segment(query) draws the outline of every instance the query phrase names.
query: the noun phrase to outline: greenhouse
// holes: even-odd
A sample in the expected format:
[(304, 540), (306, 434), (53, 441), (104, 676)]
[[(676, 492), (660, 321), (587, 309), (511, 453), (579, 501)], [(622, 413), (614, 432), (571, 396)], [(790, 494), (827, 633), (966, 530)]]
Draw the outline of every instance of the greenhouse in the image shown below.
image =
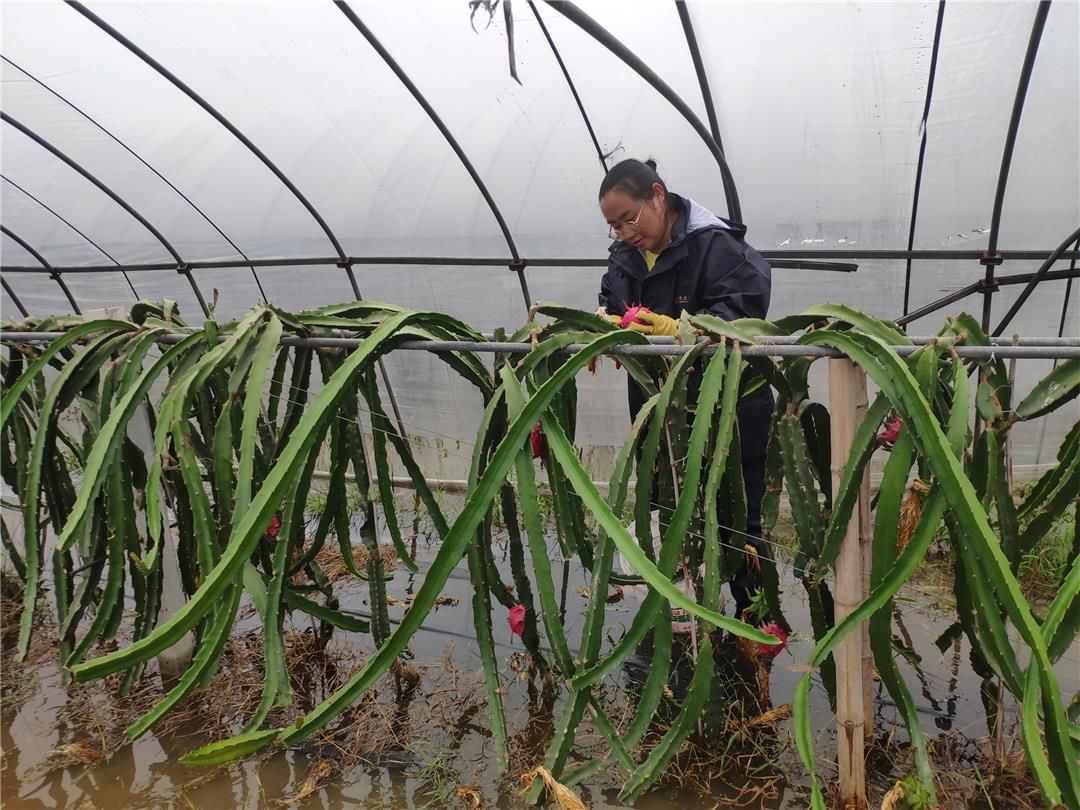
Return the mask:
[(40, 3), (0, 5), (0, 473), (0, 705), (1, 807), (50, 807), (1080, 807), (1080, 156), (1080, 5), (1074, 2), (535, 2), (531, 0)]

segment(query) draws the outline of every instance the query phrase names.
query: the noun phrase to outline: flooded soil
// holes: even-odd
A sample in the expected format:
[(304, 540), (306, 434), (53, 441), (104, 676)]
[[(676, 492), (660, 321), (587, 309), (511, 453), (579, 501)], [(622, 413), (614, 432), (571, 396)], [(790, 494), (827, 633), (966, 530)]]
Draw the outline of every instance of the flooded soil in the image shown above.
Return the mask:
[[(161, 681), (152, 667), (126, 698), (115, 699), (116, 679), (76, 686), (64, 684), (51, 643), (56, 634), (47, 617), (41, 622), (27, 663), (15, 663), (11, 649), (4, 649), (0, 714), (0, 800), (4, 808), (328, 808), (524, 807), (519, 776), (541, 761), (562, 707), (562, 693), (531, 675), (521, 642), (509, 632), (504, 607), (496, 605), (493, 618), (510, 736), (511, 763), (505, 775), (494, 764), (478, 650), (473, 640), (469, 577), (463, 565), (450, 576), (438, 605), (413, 640), (403, 669), (385, 679), (332, 727), (292, 748), (225, 768), (190, 768), (179, 763), (180, 756), (203, 743), (238, 732), (257, 701), (261, 680), (261, 628), (252, 609), (237, 626), (217, 679), (134, 743), (125, 742), (123, 728), (163, 696)], [(740, 680), (736, 667), (721, 672), (719, 694), (748, 694), (756, 700), (717, 703), (713, 741), (679, 756), (665, 780), (635, 805), (648, 808), (746, 807), (799, 808), (807, 805), (809, 782), (796, 754), (785, 710), (814, 644), (805, 592), (786, 565), (781, 567), (785, 612), (795, 631), (789, 648), (772, 663), (765, 702), (756, 683)], [(990, 805), (988, 797), (1024, 787), (993, 784), (984, 766), (990, 727), (966, 639), (941, 635), (950, 627), (949, 593), (913, 585), (897, 599), (894, 626), (897, 657), (934, 746), (935, 765), (948, 792), (944, 806)], [(289, 668), (294, 690), (294, 707), (276, 710), (271, 720), (283, 723), (319, 702), (373, 651), (371, 637), (338, 631), (323, 650), (312, 627), (301, 621), (286, 625)], [(906, 734), (885, 688), (875, 682), (874, 744), (868, 756), (871, 799), (874, 807), (897, 779), (912, 771)], [(576, 560), (564, 565), (554, 538), (550, 550), (562, 596), (570, 645), (576, 649), (585, 602), (586, 574)], [(817, 757), (822, 778), (834, 778), (835, 726), (819, 672), (811, 693)], [(421, 542), (416, 575), (399, 568), (387, 587), (392, 621), (399, 620), (435, 553)], [(613, 764), (574, 789), (588, 807), (616, 807), (625, 772)], [(602, 699), (614, 723), (629, 722), (635, 708), (635, 671), (628, 666), (602, 689)], [(367, 584), (344, 576), (334, 584), (343, 609), (363, 615), (369, 610)], [(639, 602), (630, 595), (609, 606), (607, 647), (628, 627)], [(570, 768), (608, 750), (587, 720), (580, 729)], [(1080, 688), (1080, 649), (1075, 643), (1058, 668), (1064, 695)], [(1019, 751), (1014, 705), (1007, 700), (1006, 743)], [(681, 669), (677, 666), (670, 686), (677, 701)], [(775, 712), (755, 727), (753, 717), (771, 707)], [(664, 729), (656, 727), (645, 740), (657, 739)], [(498, 563), (510, 581), (506, 558)]]

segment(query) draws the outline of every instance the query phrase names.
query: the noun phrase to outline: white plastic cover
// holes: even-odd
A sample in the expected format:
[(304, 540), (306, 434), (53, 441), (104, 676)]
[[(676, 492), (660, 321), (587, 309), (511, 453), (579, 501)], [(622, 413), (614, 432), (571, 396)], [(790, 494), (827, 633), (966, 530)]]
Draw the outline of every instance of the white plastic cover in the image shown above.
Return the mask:
[[(331, 1), (90, 3), (89, 8), (195, 90), (263, 151), (309, 200), (349, 256), (511, 257), (511, 250), (487, 203), (443, 135), (387, 64)], [(761, 249), (832, 250), (907, 248), (938, 3), (688, 3), (751, 243)], [(652, 155), (672, 189), (727, 215), (717, 163), (691, 126), (643, 79), (549, 4), (513, 1), (516, 81), (510, 76), (502, 6), (494, 15), (460, 2), (354, 2), (350, 4), (441, 117), (489, 190), (522, 257), (603, 259), (608, 244), (595, 196), (603, 171), (586, 126), (536, 17), (540, 14), (568, 68), (607, 161)], [(314, 217), (247, 147), (166, 79), (64, 2), (4, 2), (0, 108), (93, 174), (155, 227), (184, 261), (239, 260), (236, 268), (196, 270), (192, 275), (208, 300), (217, 289), (219, 315), (233, 317), (260, 298), (259, 286), (242, 259), (333, 257), (337, 251)], [(1005, 136), (1035, 11), (1035, 3), (948, 3), (943, 18), (914, 244), (917, 249), (985, 248)], [(1051, 6), (1028, 93), (1005, 197), (999, 248), (1050, 251), (1080, 222), (1079, 4), (1059, 1)], [(0, 129), (0, 221), (56, 267), (174, 262), (167, 247), (116, 202), (27, 136), (6, 122)], [(354, 268), (364, 297), (449, 312), (484, 330), (521, 324), (526, 309), (516, 277), (504, 267), (404, 266), (387, 263)], [(705, 106), (674, 3), (609, 0), (580, 6), (646, 63), (705, 121)], [(890, 317), (901, 313), (905, 262), (860, 260), (857, 275), (782, 269), (774, 273), (773, 317), (830, 299)], [(344, 300), (353, 295), (345, 271), (330, 265), (257, 270), (267, 298), (291, 310)], [(0, 242), (4, 279), (34, 314), (71, 310), (58, 285), (46, 275), (12, 271), (39, 263), (6, 234)], [(528, 269), (531, 297), (592, 309), (601, 266)], [(620, 440), (626, 409), (614, 370), (581, 383), (594, 406), (582, 435), (602, 444)], [(915, 261), (911, 297), (913, 309), (979, 278), (984, 270), (976, 261)], [(132, 301), (129, 281), (112, 271), (63, 274), (79, 305), (88, 309)], [(1010, 329), (1029, 335), (1057, 334), (1064, 281), (1042, 285)], [(171, 269), (128, 273), (139, 297), (173, 297), (195, 321), (201, 316), (187, 280)], [(423, 379), (424, 360), (403, 358), (392, 363), (394, 375)], [(1010, 286), (996, 296), (993, 312), (999, 316), (1020, 288)], [(945, 312), (915, 323), (915, 332), (933, 332)], [(1028, 272), (1039, 262), (1009, 262), (998, 273)], [(1075, 304), (1065, 318), (1066, 336), (1079, 330)], [(982, 301), (973, 297), (945, 311), (978, 310)], [(4, 318), (15, 315), (13, 302), (2, 296)], [(1022, 363), (1021, 386), (1038, 372)]]

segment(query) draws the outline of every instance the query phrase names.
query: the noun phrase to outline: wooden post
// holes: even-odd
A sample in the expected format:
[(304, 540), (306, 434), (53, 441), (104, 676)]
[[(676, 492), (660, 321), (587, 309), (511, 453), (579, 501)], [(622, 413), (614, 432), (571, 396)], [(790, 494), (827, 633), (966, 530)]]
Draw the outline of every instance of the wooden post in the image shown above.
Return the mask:
[[(866, 807), (864, 759), (864, 738), (867, 715), (864, 707), (863, 634), (861, 629), (848, 635), (833, 652), (836, 672), (836, 711), (839, 783), (841, 807)], [(840, 358), (828, 360), (832, 479), (834, 493), (838, 491), (858, 423), (859, 390), (865, 403), (865, 376), (849, 359)], [(862, 602), (864, 586), (862, 551), (860, 547), (860, 518), (865, 508), (858, 504), (846, 530), (841, 550), (836, 560), (834, 590), (835, 620), (838, 624)]]

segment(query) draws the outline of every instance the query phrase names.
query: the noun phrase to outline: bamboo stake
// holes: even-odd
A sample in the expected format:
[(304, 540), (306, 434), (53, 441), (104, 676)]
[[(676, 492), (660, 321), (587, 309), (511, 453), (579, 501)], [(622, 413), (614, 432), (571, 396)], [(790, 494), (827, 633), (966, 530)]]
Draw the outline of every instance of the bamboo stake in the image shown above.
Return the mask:
[[(844, 807), (866, 807), (864, 760), (864, 735), (866, 716), (864, 707), (863, 634), (861, 630), (847, 636), (834, 651), (836, 671), (836, 711), (839, 783), (841, 803)], [(858, 423), (859, 390), (865, 403), (865, 375), (849, 359), (829, 359), (829, 401), (833, 492), (838, 491)], [(839, 623), (856, 608), (863, 598), (863, 563), (860, 545), (860, 518), (864, 511), (861, 503), (853, 515), (846, 530), (841, 550), (836, 560), (834, 593), (835, 621)]]
[[(870, 465), (866, 464), (858, 496), (857, 511), (859, 526), (859, 541), (862, 577), (862, 601), (869, 597), (871, 583), (873, 523), (871, 516), (870, 477)], [(862, 629), (862, 658), (864, 722), (864, 739), (868, 745), (874, 737), (873, 713), (873, 693), (876, 673), (873, 653), (870, 644), (868, 623), (864, 623)], [(865, 374), (861, 372), (854, 375), (856, 406), (856, 428), (864, 421), (869, 407)]]

